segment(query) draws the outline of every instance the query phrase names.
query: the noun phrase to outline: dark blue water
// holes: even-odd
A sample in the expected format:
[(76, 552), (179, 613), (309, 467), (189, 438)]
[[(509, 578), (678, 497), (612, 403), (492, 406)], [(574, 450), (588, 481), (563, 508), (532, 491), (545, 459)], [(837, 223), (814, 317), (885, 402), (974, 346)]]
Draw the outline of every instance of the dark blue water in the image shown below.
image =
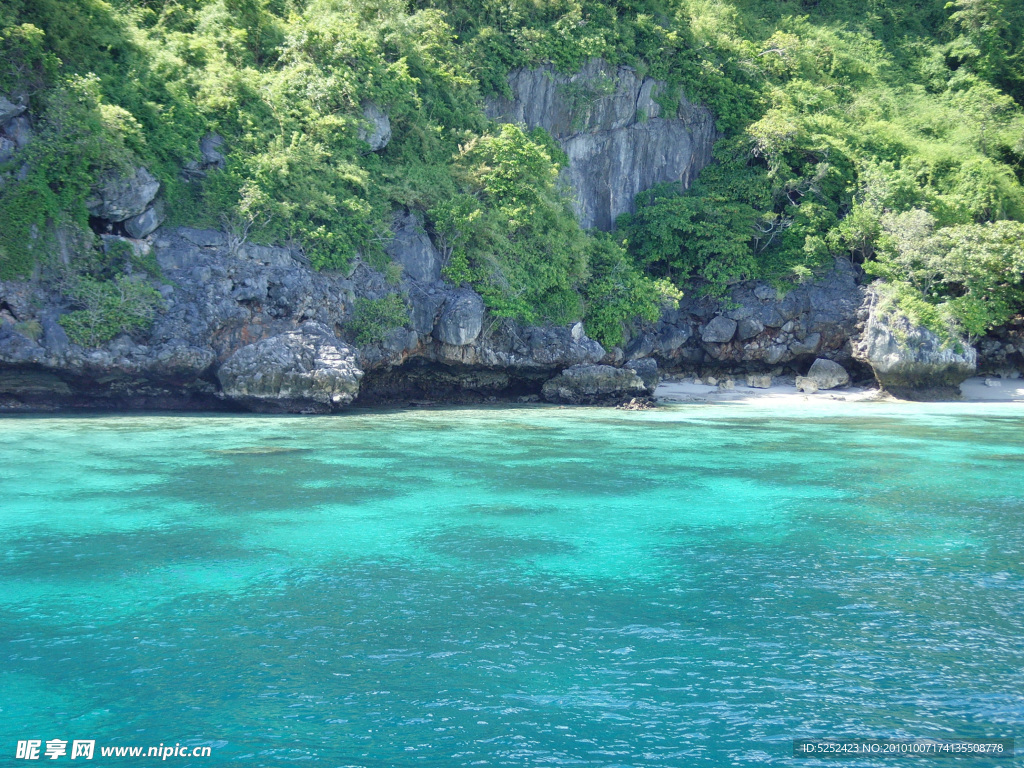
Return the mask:
[(334, 418), (165, 417), (7, 418), (0, 427), (0, 764), (32, 764), (14, 759), (18, 740), (96, 740), (96, 765), (157, 765), (153, 759), (100, 759), (99, 746), (210, 745), (211, 758), (167, 758), (168, 765), (493, 766), (1010, 765), (1009, 761), (808, 760), (791, 757), (794, 738), (833, 736), (869, 738), (1013, 737), (1024, 722), (1024, 414), (1019, 406), (834, 405), (817, 411), (763, 411), (751, 406), (684, 406), (640, 413), (587, 409), (458, 410), (353, 414)]

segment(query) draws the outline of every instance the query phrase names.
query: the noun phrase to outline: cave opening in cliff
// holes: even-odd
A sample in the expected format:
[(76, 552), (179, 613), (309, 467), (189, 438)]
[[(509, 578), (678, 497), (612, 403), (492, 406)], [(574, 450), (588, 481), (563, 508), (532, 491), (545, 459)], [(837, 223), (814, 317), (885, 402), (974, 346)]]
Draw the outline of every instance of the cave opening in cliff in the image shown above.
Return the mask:
[(125, 227), (124, 222), (114, 222), (101, 217), (89, 216), (89, 226), (96, 235), (107, 235), (125, 237), (130, 237)]
[(532, 401), (539, 399), (543, 383), (558, 372), (546, 371), (511, 374), (478, 366), (455, 366), (415, 360), (396, 367), (367, 372), (361, 382), (358, 403), (364, 405), (416, 403), (471, 403), (504, 402), (517, 400)]

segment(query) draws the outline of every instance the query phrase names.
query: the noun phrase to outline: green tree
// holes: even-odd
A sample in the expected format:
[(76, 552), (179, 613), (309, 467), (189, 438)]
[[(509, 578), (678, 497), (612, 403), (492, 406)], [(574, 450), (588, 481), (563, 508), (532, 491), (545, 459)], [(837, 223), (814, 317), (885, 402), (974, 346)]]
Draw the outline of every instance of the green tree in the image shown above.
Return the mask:
[(60, 321), (72, 342), (85, 346), (96, 346), (122, 333), (131, 333), (148, 329), (162, 301), (159, 293), (147, 283), (136, 280), (126, 275), (119, 275), (111, 281), (101, 281), (87, 276), (76, 278), (65, 291), (80, 308), (70, 313), (61, 316)]

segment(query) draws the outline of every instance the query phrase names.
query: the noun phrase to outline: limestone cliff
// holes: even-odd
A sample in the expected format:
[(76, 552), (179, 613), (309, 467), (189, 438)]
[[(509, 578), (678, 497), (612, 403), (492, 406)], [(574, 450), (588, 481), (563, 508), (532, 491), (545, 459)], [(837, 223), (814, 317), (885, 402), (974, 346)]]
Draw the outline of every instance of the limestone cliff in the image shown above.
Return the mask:
[(685, 189), (710, 161), (716, 135), (713, 116), (706, 107), (691, 104), (681, 95), (673, 110), (664, 112), (656, 97), (665, 95), (666, 83), (640, 76), (632, 67), (614, 67), (599, 59), (591, 59), (578, 73), (567, 75), (557, 73), (552, 66), (519, 70), (508, 76), (511, 98), (492, 98), (485, 109), (491, 119), (546, 129), (559, 143), (570, 160), (564, 175), (574, 194), (576, 214), (582, 226), (611, 230), (619, 214), (633, 210), (635, 195), (661, 182), (679, 182)]
[[(783, 370), (802, 373), (816, 357), (827, 357), (849, 366), (863, 292), (847, 263), (782, 297), (762, 282), (738, 285), (729, 300), (689, 299), (665, 311), (658, 322), (635, 327), (625, 348), (606, 349), (587, 336), (581, 323), (560, 327), (528, 326), (490, 316), (476, 292), (441, 280), (438, 253), (414, 215), (397, 215), (389, 251), (404, 272), (392, 282), (367, 263), (358, 262), (345, 274), (314, 271), (293, 249), (248, 244), (232, 247), (224, 233), (186, 228), (158, 232), (146, 241), (126, 241), (154, 256), (164, 275), (159, 285), (164, 304), (149, 332), (132, 337), (124, 334), (94, 349), (71, 343), (57, 319), (70, 308), (60, 295), (32, 282), (0, 282), (0, 404), (11, 406), (75, 406), (121, 408), (243, 408), (266, 411), (328, 412), (353, 403), (377, 403), (411, 399), (464, 401), (542, 396), (572, 403), (633, 396), (656, 385), (659, 365), (664, 370)], [(349, 329), (357, 299), (378, 299), (392, 293), (404, 297), (408, 319), (375, 342), (359, 344)], [(576, 365), (576, 372), (601, 370), (601, 381), (569, 372)], [(609, 365), (633, 369), (620, 375), (605, 369)], [(580, 392), (563, 395), (575, 382)]]
[[(487, 317), (481, 298), (473, 291), (444, 283), (440, 278), (438, 254), (414, 217), (398, 216), (390, 251), (405, 268), (399, 280), (389, 283), (383, 273), (359, 261), (346, 274), (314, 271), (294, 249), (248, 244), (232, 247), (224, 233), (184, 228), (162, 232), (145, 241), (126, 241), (155, 257), (164, 275), (159, 287), (164, 303), (149, 332), (133, 337), (123, 335), (95, 349), (72, 344), (57, 319), (70, 308), (58, 293), (33, 282), (0, 282), (0, 399), (13, 404), (105, 407), (176, 408), (244, 407), (255, 410), (320, 412), (334, 410), (354, 401), (377, 402), (403, 398), (457, 397), (463, 399), (539, 392), (543, 382), (570, 366), (599, 362), (606, 351), (583, 332), (582, 324), (558, 328), (531, 327)], [(377, 299), (393, 293), (404, 297), (409, 319), (378, 342), (358, 346), (347, 328), (358, 298)]]
[[(653, 391), (660, 370), (805, 375), (814, 360), (835, 360), (862, 380), (871, 367), (882, 385), (911, 388), (954, 383), (974, 366), (974, 350), (950, 351), (921, 329), (889, 327), (870, 320), (868, 294), (847, 260), (783, 294), (763, 282), (738, 283), (723, 300), (690, 296), (663, 311), (657, 322), (634, 324), (621, 348), (606, 349), (586, 335), (582, 322), (560, 327), (529, 326), (489, 315), (481, 297), (466, 285), (451, 285), (442, 278), (442, 258), (416, 213), (396, 211), (385, 250), (393, 263), (383, 270), (357, 259), (345, 273), (314, 271), (297, 248), (251, 244), (217, 231), (165, 227), (159, 183), (145, 168), (134, 168), (97, 178), (89, 205), (106, 247), (128, 247), (159, 265), (161, 278), (136, 274), (159, 289), (163, 303), (149, 329), (87, 348), (71, 342), (59, 320), (74, 308), (52, 280), (0, 281), (0, 407), (239, 408), (268, 411), (328, 412), (353, 404), (415, 399), (473, 401), (501, 398), (547, 399), (565, 403), (608, 402)], [(508, 77), (512, 98), (492, 100), (487, 109), (493, 117), (548, 129), (570, 156), (565, 176), (574, 189), (582, 224), (610, 229), (617, 215), (631, 208), (638, 192), (664, 180), (687, 185), (710, 160), (715, 133), (711, 113), (680, 98), (671, 114), (660, 111), (664, 84), (594, 59), (577, 75), (558, 75), (550, 67), (516, 72)], [(368, 341), (352, 329), (359, 305), (398, 295), (408, 315)], [(985, 370), (1013, 367), (1023, 347), (1019, 329), (982, 343)], [(212, 133), (201, 140), (202, 159), (181, 170), (188, 179), (214, 173), (224, 165), (223, 140)], [(0, 154), (30, 127), (24, 108), (0, 101)], [(378, 108), (365, 105), (367, 151), (385, 147), (391, 126)], [(67, 265), (75, 249), (67, 242), (56, 259)]]

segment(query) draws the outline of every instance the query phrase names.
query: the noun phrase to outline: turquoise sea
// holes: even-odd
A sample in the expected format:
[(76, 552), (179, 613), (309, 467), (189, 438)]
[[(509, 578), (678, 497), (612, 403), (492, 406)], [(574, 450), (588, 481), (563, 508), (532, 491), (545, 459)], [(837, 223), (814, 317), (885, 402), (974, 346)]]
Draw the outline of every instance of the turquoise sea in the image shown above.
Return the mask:
[[(256, 766), (635, 766), (1010, 765), (1009, 760), (816, 760), (792, 757), (792, 740), (805, 737), (944, 738), (1024, 737), (1024, 407), (1017, 405), (832, 404), (811, 410), (734, 404), (678, 406), (646, 412), (538, 407), (355, 412), (335, 417), (281, 417), (141, 415), (0, 418), (0, 764), (29, 765), (15, 756), (18, 740), (95, 740), (95, 765)], [(208, 758), (101, 759), (100, 746), (211, 746)]]

